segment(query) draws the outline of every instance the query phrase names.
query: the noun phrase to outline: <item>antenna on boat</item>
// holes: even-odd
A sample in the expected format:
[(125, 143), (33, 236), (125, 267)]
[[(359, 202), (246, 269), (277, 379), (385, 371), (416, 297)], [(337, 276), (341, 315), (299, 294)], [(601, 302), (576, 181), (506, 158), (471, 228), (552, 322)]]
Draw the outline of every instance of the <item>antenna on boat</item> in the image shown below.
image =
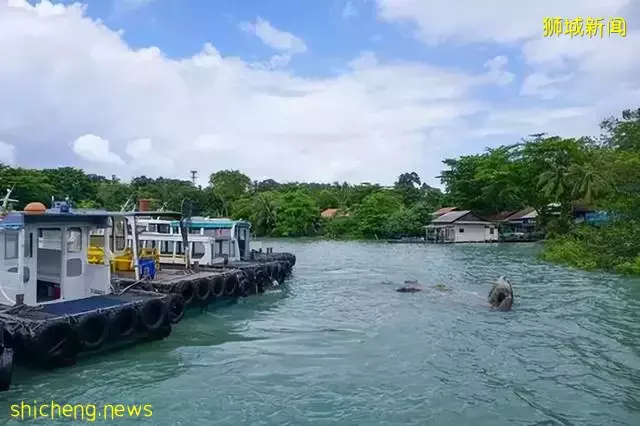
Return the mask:
[(12, 192), (15, 187), (15, 183), (11, 188), (7, 188), (6, 193), (6, 195), (4, 196), (0, 212), (3, 213), (7, 212), (8, 207), (10, 202), (11, 203), (18, 203), (18, 200), (10, 198)]
[(133, 204), (133, 201), (134, 195), (131, 195), (121, 207), (120, 210), (120, 212), (124, 212), (129, 210), (131, 205)]
[(191, 264), (190, 247), (188, 239), (189, 231), (189, 225), (192, 213), (192, 208), (193, 206), (191, 201), (183, 198), (181, 205), (181, 210), (182, 216), (180, 220), (180, 225), (183, 245), (184, 249), (185, 265), (185, 269), (189, 272), (191, 269)]

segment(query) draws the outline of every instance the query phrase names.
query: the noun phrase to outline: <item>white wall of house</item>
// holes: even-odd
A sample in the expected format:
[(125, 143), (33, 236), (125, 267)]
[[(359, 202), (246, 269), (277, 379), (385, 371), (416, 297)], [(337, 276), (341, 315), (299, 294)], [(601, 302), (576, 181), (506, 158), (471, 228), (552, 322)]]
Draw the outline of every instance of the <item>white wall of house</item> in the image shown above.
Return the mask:
[(497, 233), (494, 229), (494, 235), (490, 235), (490, 231), (489, 228), (485, 228), (485, 224), (455, 224), (455, 242), (478, 242), (493, 241), (497, 240)]
[(497, 227), (493, 225), (488, 225), (490, 226), (485, 226), (485, 241), (497, 241), (498, 239), (498, 231)]

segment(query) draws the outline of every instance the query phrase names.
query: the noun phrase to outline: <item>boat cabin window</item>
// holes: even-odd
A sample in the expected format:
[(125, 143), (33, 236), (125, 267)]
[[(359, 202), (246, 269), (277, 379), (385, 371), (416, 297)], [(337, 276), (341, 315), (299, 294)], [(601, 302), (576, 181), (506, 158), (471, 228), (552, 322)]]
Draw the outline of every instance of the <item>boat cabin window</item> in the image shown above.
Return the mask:
[(18, 258), (18, 231), (5, 231), (5, 259), (10, 260)]
[(33, 233), (27, 233), (25, 237), (24, 254), (25, 258), (29, 258), (33, 257)]
[(112, 234), (113, 238), (113, 247), (116, 251), (120, 251), (125, 249), (126, 245), (126, 233), (128, 226), (125, 222), (125, 218), (121, 217), (113, 218)]
[(192, 244), (192, 256), (197, 256), (202, 257), (205, 253), (205, 247), (203, 243), (199, 242), (195, 242), (193, 243)]
[(148, 232), (158, 232), (158, 228), (156, 224), (148, 224)]
[(82, 251), (82, 232), (81, 228), (68, 228), (67, 251), (70, 253), (77, 253)]
[(179, 228), (176, 226), (174, 226), (173, 229), (173, 234), (178, 234), (179, 232)]
[(158, 224), (157, 227), (157, 232), (162, 233), (166, 233), (167, 235), (170, 231), (170, 226), (166, 224)]
[(38, 303), (59, 299), (61, 297), (62, 265), (63, 260), (61, 243), (62, 239), (62, 230), (58, 228), (42, 228), (38, 230), (41, 236), (37, 251), (37, 273), (36, 277), (37, 283), (37, 301)]

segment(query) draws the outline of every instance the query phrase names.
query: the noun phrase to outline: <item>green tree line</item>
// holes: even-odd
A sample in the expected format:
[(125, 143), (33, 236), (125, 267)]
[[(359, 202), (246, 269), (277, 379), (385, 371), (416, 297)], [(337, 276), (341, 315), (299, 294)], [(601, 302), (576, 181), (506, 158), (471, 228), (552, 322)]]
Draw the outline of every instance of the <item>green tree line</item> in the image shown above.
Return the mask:
[[(444, 191), (426, 185), (415, 172), (402, 173), (391, 188), (372, 183), (351, 184), (336, 182), (332, 183), (278, 182), (271, 179), (256, 182), (238, 170), (220, 170), (210, 175), (208, 185), (201, 187), (185, 180), (139, 176), (126, 183), (117, 178), (84, 173), (81, 169), (66, 167), (40, 170), (0, 166), (0, 183), (5, 187), (14, 187), (12, 197), (19, 200), (17, 209), (34, 200), (49, 204), (52, 196), (57, 199), (69, 197), (77, 207), (117, 210), (128, 200), (151, 199), (154, 208), (181, 211), (184, 200), (190, 200), (192, 215), (221, 216), (251, 220), (255, 235), (279, 237), (323, 236), (331, 238), (388, 238), (423, 235), (433, 211), (444, 205), (473, 210), (487, 218), (499, 212), (532, 207), (539, 213), (538, 226), (548, 237), (542, 255), (545, 259), (591, 269), (598, 268), (640, 273), (640, 109), (623, 111), (619, 117), (607, 117), (601, 124), (602, 134), (596, 137), (565, 138), (541, 133), (512, 144), (487, 149), (482, 153), (446, 159), (440, 177)], [(581, 204), (609, 212), (610, 222), (597, 227), (573, 224), (571, 207)], [(332, 217), (322, 217), (321, 213), (327, 209), (336, 209)]]

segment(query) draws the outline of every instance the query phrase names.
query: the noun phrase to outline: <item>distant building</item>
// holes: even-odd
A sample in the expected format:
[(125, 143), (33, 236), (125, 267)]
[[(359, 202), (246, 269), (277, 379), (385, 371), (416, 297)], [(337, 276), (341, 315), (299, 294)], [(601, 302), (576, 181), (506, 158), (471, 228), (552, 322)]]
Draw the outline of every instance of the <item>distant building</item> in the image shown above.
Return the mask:
[(519, 233), (531, 233), (535, 231), (536, 221), (538, 214), (536, 210), (532, 207), (527, 207), (507, 217), (504, 221), (504, 225), (509, 228), (512, 232)]
[[(426, 237), (427, 241), (435, 243), (485, 242), (493, 242), (498, 240), (498, 233), (497, 228), (492, 222), (483, 219), (473, 212), (469, 210), (458, 211), (454, 210), (449, 211), (434, 218), (430, 224), (426, 226)], [(434, 215), (444, 209), (440, 209), (438, 212), (434, 212)]]
[(328, 219), (336, 217), (340, 217), (349, 216), (349, 213), (345, 213), (340, 210), (341, 209), (333, 208), (327, 208), (321, 212), (321, 217), (324, 218)]

